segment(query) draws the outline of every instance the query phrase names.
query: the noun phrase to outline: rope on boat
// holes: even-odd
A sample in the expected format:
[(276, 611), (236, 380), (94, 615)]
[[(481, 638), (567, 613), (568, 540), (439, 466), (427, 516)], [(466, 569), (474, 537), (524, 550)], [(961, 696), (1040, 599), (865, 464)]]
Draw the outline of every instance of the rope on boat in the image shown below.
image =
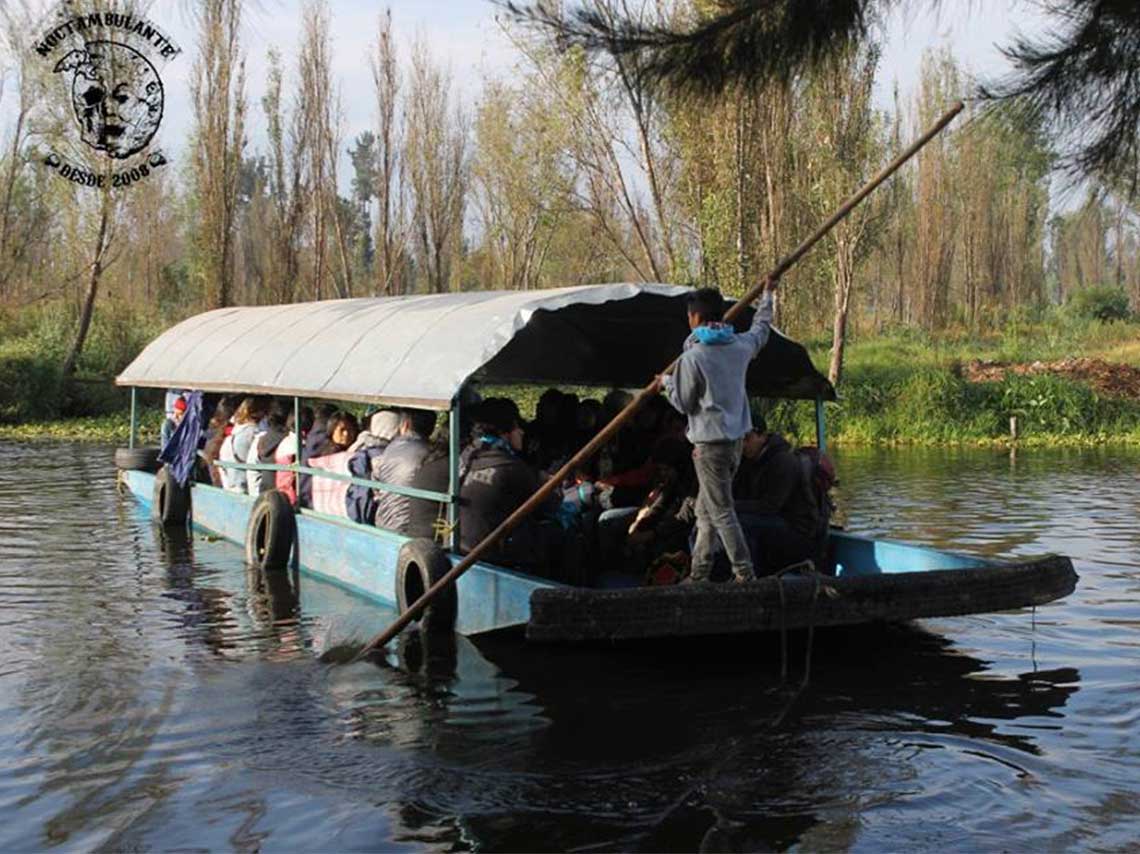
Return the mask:
[(432, 522), (432, 531), (433, 539), (438, 543), (444, 544), (448, 543), (457, 524), (449, 521), (446, 517), (440, 516)]
[(781, 624), (780, 628), (781, 644), (781, 685), (786, 684), (788, 673), (788, 656), (786, 606), (786, 599), (783, 582), (784, 576), (793, 573), (805, 573), (813, 579), (814, 583), (807, 627), (807, 638), (803, 678), (781, 711), (771, 722), (769, 726), (774, 729), (782, 723), (799, 697), (808, 686), (810, 679), (817, 602), (821, 593), (832, 599), (838, 598), (840, 594), (833, 586), (825, 583), (823, 574), (819, 572), (811, 559), (807, 559), (784, 568), (775, 574), (780, 603)]
[(781, 658), (780, 679), (781, 685), (786, 684), (788, 669), (787, 636), (786, 603), (783, 582), (783, 571), (776, 574), (777, 585), (780, 603), (780, 644)]

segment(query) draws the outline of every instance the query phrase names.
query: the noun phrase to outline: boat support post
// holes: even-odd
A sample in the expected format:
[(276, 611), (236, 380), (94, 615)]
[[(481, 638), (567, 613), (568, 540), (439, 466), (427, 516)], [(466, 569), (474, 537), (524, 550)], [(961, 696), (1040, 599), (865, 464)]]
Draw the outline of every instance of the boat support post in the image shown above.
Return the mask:
[[(302, 464), (302, 452), (301, 419), (300, 415), (301, 409), (301, 399), (295, 396), (293, 403), (293, 428), (295, 443), (295, 454), (294, 463), (295, 469), (299, 468)], [(295, 482), (294, 489), (299, 491), (299, 471), (294, 471)]]
[(448, 548), (453, 552), (459, 552), (459, 505), (458, 501), (459, 481), (459, 459), (461, 439), (460, 432), (460, 393), (453, 400), (449, 415), (449, 485), (448, 492), (449, 500), (447, 512), (448, 528)]
[[(295, 512), (299, 512), (300, 504), (300, 470), (303, 464), (302, 455), (301, 397), (294, 396), (293, 405), (293, 428), (295, 443), (295, 454), (293, 464), (293, 492), (296, 500)], [(300, 566), (300, 551), (299, 538), (294, 537), (294, 547), (292, 551), (292, 567), (295, 572), (299, 572)], [(295, 585), (293, 590), (298, 590), (299, 586)]]
[(818, 449), (822, 452), (826, 451), (826, 442), (825, 419), (824, 403), (822, 398), (817, 396), (815, 403), (815, 414), (817, 441), (816, 442)]
[(134, 449), (136, 445), (137, 429), (137, 387), (131, 386), (130, 411), (130, 423), (128, 445), (129, 449)]

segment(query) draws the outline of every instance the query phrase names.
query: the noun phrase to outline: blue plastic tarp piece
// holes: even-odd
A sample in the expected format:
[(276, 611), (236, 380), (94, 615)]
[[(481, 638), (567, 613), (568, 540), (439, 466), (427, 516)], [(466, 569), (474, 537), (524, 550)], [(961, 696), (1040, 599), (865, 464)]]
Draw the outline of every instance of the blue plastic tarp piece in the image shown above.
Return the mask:
[(196, 391), (186, 395), (187, 408), (184, 416), (167, 443), (160, 452), (158, 459), (164, 463), (179, 486), (184, 487), (189, 481), (193, 474), (202, 433), (202, 392)]

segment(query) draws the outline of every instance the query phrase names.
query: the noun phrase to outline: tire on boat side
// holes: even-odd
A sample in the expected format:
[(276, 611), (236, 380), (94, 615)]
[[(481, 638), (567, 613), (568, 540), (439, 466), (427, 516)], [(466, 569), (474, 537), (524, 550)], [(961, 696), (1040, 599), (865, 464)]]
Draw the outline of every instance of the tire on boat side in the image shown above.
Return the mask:
[(246, 560), (248, 564), (264, 569), (279, 569), (287, 566), (295, 545), (297, 533), (294, 509), (285, 494), (275, 489), (262, 494), (255, 503), (248, 522), (245, 543)]
[(118, 447), (114, 453), (114, 463), (117, 469), (128, 471), (134, 470), (155, 473), (159, 470), (158, 456), (160, 448), (154, 447), (140, 447), (136, 448)]
[[(421, 538), (408, 541), (399, 552), (396, 576), (396, 599), (399, 613), (403, 614), (432, 585), (446, 574), (452, 567), (451, 561), (440, 547), (431, 539)], [(419, 616), (420, 626), (429, 633), (442, 632), (453, 632), (457, 616), (458, 600), (455, 585), (451, 584), (436, 597)]]
[(152, 495), (151, 514), (152, 520), (166, 526), (184, 526), (189, 518), (191, 505), (190, 485), (180, 486), (165, 466), (156, 473)]

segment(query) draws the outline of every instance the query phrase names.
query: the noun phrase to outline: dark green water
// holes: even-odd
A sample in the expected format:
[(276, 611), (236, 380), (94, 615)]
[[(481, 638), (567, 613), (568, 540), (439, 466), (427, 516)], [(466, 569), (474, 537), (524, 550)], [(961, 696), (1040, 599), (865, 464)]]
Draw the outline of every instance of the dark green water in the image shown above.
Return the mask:
[[(790, 692), (779, 684), (779, 644), (767, 637), (711, 645), (663, 644), (632, 650), (551, 650), (467, 642), (426, 649), (411, 635), (384, 665), (324, 666), (316, 657), (333, 643), (371, 633), (392, 615), (304, 578), (297, 599), (287, 578), (250, 575), (232, 544), (159, 535), (132, 501), (116, 495), (110, 448), (0, 444), (0, 819), (0, 849), (515, 850), (1014, 849), (1126, 849), (1140, 838), (1140, 455), (1124, 451), (1020, 453), (897, 450), (841, 453), (842, 507), (850, 529), (988, 554), (1025, 555), (1056, 550), (1073, 556), (1082, 579), (1074, 596), (1039, 610), (926, 622), (919, 626), (823, 634), (814, 645), (810, 686), (775, 728)], [(798, 676), (804, 649), (794, 644), (791, 657)]]

